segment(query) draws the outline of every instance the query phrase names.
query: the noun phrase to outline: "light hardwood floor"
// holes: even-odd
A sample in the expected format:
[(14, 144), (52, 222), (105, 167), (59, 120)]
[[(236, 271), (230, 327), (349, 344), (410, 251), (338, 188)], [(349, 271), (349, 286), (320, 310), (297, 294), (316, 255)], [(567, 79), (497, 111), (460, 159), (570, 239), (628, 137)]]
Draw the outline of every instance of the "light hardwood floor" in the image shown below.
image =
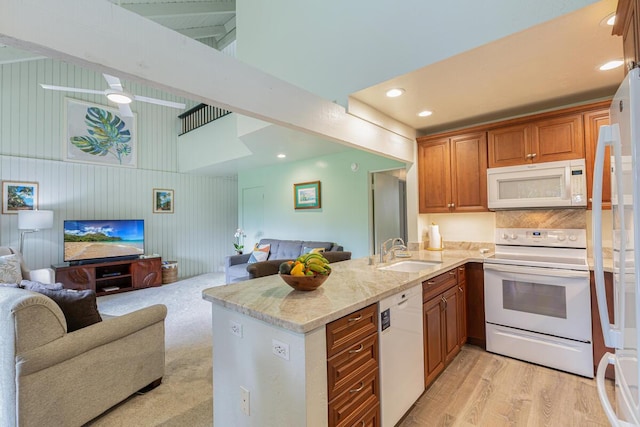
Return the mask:
[[(530, 427), (547, 426), (610, 426), (598, 399), (595, 380), (585, 378), (486, 352), (478, 347), (465, 345), (457, 357), (422, 396), (398, 427), (455, 426), (526, 426)], [(613, 381), (607, 381), (608, 395), (613, 396)]]

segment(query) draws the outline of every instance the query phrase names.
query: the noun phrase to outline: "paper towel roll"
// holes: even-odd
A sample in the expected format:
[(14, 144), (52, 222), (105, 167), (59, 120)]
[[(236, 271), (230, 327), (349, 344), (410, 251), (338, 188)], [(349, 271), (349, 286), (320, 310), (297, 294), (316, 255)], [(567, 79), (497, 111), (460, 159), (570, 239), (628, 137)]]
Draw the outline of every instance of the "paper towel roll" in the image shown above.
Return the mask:
[(439, 226), (435, 224), (430, 225), (429, 238), (430, 236), (429, 245), (429, 249), (439, 249), (442, 247), (442, 243), (441, 236), (439, 230)]

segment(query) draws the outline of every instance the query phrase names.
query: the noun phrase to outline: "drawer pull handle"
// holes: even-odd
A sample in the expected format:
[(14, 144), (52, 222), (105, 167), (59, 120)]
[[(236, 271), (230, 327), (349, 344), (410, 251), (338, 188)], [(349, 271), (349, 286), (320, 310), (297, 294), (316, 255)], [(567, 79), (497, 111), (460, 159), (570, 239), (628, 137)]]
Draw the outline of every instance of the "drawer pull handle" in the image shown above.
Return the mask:
[(449, 273), (450, 275), (454, 275), (457, 273), (454, 271), (450, 271)]
[(432, 281), (427, 281), (427, 283), (426, 281), (427, 285), (433, 285), (436, 283)]
[(350, 318), (349, 317), (348, 322), (352, 322), (361, 320), (362, 319), (362, 315), (358, 315), (358, 316), (354, 318)]
[(459, 286), (458, 288), (460, 292), (464, 292), (464, 290)]
[(362, 351), (363, 351), (364, 348), (363, 344), (360, 344), (359, 348), (354, 350), (349, 350), (349, 353), (358, 353)]
[(460, 271), (464, 271), (464, 267), (459, 267), (458, 270)]
[(350, 390), (350, 393), (356, 393), (360, 391), (364, 388), (364, 383), (362, 382), (360, 382), (360, 387), (359, 387), (356, 389), (354, 389)]

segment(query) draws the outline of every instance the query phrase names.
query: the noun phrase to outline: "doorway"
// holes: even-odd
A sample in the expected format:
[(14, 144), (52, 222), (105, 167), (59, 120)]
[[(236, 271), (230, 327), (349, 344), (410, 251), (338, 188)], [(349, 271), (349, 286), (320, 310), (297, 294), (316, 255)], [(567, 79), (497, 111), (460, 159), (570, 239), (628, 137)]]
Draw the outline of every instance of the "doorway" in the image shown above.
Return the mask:
[(407, 244), (408, 234), (407, 230), (406, 169), (392, 169), (394, 170), (380, 171), (370, 173), (370, 208), (372, 229), (370, 235), (370, 254), (379, 254), (380, 244), (390, 238), (401, 237)]

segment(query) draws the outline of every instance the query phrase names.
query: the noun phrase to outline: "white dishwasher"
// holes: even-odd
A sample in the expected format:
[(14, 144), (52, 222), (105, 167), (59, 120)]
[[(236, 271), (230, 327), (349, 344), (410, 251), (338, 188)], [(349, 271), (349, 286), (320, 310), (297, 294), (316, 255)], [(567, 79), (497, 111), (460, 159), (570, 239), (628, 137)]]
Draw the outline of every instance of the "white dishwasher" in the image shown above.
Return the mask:
[(424, 391), (423, 307), (422, 300), (422, 284), (398, 293), (379, 302), (379, 317), (380, 396), (382, 427), (393, 427), (411, 407)]

